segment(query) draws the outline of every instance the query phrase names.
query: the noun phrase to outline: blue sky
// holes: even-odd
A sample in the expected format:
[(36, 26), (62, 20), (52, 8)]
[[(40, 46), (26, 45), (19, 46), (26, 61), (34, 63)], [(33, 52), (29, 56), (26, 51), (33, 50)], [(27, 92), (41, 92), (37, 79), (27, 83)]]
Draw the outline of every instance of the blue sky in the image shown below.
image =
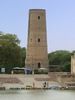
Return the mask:
[(57, 50), (71, 50), (69, 51), (75, 50), (75, 0), (0, 0), (0, 31), (2, 31), (4, 32), (16, 34), (21, 41), (21, 44), (19, 44), (23, 47), (24, 45), (26, 48), (27, 42), (28, 25), (28, 13), (29, 9), (36, 8), (36, 9), (43, 8), (41, 9), (46, 9), (46, 18), (47, 22), (46, 20), (47, 26), (47, 36), (48, 52), (51, 52)]

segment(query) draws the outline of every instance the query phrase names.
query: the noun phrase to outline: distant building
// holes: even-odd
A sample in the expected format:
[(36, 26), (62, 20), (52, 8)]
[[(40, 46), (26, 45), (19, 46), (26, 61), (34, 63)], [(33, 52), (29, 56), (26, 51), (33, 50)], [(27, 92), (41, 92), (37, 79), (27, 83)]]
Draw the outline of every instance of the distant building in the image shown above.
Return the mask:
[(27, 45), (26, 56), (25, 65), (27, 68), (31, 68), (33, 70), (41, 68), (48, 68), (48, 58), (47, 43), (47, 38), (46, 23), (46, 11), (43, 9), (30, 9), (29, 12), (29, 16), (28, 31), (28, 39), (27, 43), (28, 41)]
[(71, 56), (71, 74), (75, 74), (75, 54)]

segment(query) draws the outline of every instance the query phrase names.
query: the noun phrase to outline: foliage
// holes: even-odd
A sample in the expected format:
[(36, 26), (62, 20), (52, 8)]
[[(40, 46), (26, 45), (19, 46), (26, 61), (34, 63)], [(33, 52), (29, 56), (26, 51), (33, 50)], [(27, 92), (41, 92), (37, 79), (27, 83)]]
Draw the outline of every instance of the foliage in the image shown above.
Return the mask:
[(22, 59), (21, 58), (21, 47), (19, 45), (20, 42), (16, 35), (12, 34), (8, 34), (7, 32), (7, 34), (3, 33), (0, 33), (0, 69), (2, 67), (6, 68), (7, 71), (13, 68), (13, 67), (20, 66), (21, 66)]
[(70, 71), (70, 69), (71, 65), (70, 67), (71, 59), (71, 53), (68, 51), (62, 50), (58, 50), (60, 51), (56, 51), (48, 54), (49, 61), (49, 65), (60, 65), (61, 69), (62, 72), (62, 70), (65, 71)]
[(25, 62), (26, 54), (26, 48), (24, 47), (22, 48), (21, 49), (21, 54), (22, 62), (21, 67), (24, 67), (25, 66)]
[(71, 63), (70, 62), (66, 62), (64, 65), (63, 70), (65, 72), (70, 72), (71, 68)]

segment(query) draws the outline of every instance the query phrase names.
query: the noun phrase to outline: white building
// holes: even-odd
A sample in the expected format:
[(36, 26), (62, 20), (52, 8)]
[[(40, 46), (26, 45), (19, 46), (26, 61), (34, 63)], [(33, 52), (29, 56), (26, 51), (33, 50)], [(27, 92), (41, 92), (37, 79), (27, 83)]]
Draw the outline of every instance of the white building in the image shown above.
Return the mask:
[(71, 74), (75, 74), (75, 54), (71, 56)]

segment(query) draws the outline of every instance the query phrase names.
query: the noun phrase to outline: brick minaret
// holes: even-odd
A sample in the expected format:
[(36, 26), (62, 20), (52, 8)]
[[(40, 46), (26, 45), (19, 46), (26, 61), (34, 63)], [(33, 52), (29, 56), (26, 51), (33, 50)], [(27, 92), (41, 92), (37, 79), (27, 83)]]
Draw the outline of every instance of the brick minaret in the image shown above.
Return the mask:
[(42, 68), (48, 68), (48, 59), (47, 44), (47, 39), (46, 24), (46, 13), (44, 9), (30, 9), (29, 11), (29, 15), (28, 30), (28, 41), (27, 45), (26, 58), (25, 64), (27, 68), (28, 67), (33, 69)]

